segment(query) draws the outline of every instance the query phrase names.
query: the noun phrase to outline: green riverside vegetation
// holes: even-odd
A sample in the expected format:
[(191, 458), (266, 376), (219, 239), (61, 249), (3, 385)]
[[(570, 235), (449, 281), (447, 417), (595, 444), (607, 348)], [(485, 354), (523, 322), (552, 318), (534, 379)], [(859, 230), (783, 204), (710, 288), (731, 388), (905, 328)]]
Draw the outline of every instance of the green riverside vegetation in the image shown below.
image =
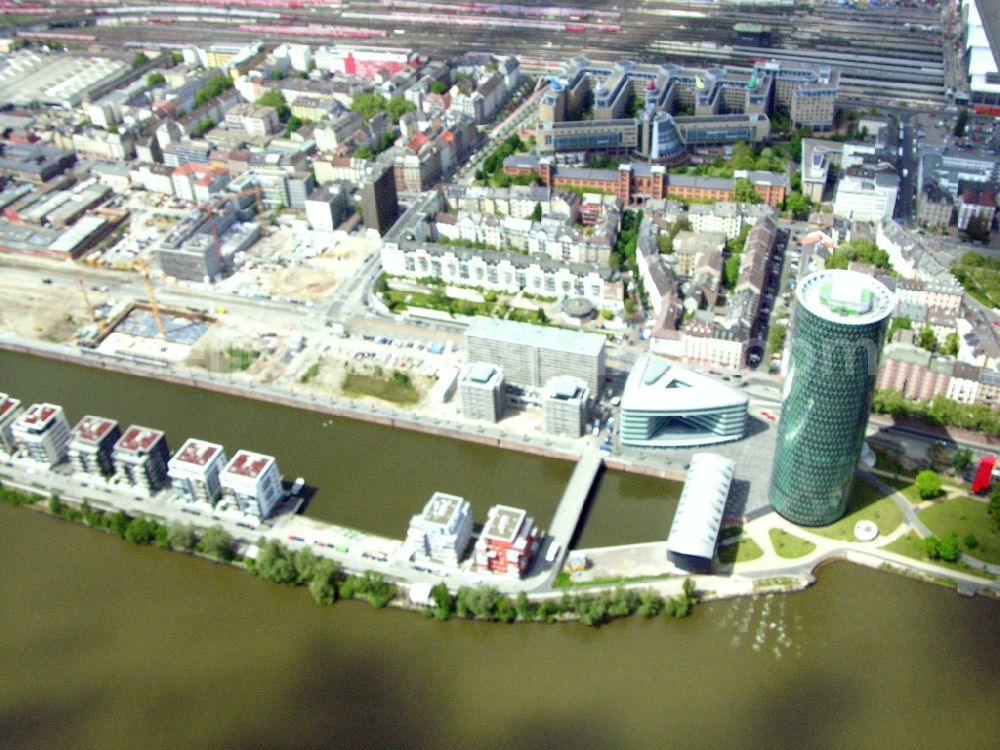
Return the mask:
[[(85, 501), (77, 508), (54, 495), (47, 500), (46, 511), (59, 518), (102, 530), (138, 545), (153, 545), (157, 548), (204, 555), (241, 567), (264, 581), (292, 586), (305, 586), (317, 604), (330, 605), (341, 599), (362, 599), (379, 609), (395, 602), (402, 604), (397, 587), (377, 572), (368, 571), (358, 575), (345, 573), (336, 561), (318, 556), (308, 547), (293, 551), (279, 541), (259, 539), (257, 558), (236, 558), (233, 539), (222, 528), (196, 529), (190, 526), (169, 526), (148, 518), (130, 516), (122, 511), (108, 512), (94, 509)], [(532, 602), (523, 591), (512, 599), (489, 586), (461, 587), (453, 597), (442, 582), (431, 590), (432, 606), (421, 608), (425, 616), (447, 621), (453, 616), (496, 622), (552, 622), (576, 619), (589, 626), (598, 626), (612, 620), (638, 613), (645, 617), (653, 617), (663, 613), (676, 618), (687, 617), (699, 600), (693, 580), (686, 578), (680, 595), (665, 600), (652, 590), (637, 591), (618, 588), (612, 592), (572, 595), (565, 591), (561, 596)], [(44, 497), (14, 491), (0, 484), (0, 501), (13, 505), (39, 506)]]

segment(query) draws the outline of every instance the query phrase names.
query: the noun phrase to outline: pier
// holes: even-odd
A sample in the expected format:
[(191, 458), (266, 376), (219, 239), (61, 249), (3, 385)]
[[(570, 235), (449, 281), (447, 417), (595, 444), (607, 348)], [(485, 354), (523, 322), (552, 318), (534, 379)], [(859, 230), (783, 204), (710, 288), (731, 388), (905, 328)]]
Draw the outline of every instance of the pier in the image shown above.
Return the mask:
[(597, 439), (588, 442), (565, 488), (552, 520), (548, 533), (551, 540), (550, 544), (556, 543), (560, 545), (560, 551), (556, 558), (548, 567), (545, 582), (550, 584), (555, 575), (561, 568), (582, 513), (585, 504), (602, 465), (602, 458)]

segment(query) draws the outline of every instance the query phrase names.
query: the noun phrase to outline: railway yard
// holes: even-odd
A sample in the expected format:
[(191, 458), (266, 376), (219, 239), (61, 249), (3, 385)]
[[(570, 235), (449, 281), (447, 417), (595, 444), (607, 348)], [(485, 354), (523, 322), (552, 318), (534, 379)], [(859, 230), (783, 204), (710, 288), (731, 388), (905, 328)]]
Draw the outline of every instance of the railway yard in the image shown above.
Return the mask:
[[(130, 4), (73, 0), (80, 12), (67, 15), (64, 3), (0, 4), (0, 11), (15, 22), (22, 37), (57, 41), (126, 44), (145, 47), (248, 40), (318, 42), (340, 40), (387, 46), (407, 46), (438, 59), (474, 52), (518, 55), (526, 71), (554, 69), (571, 56), (582, 54), (596, 60), (627, 57), (640, 61), (684, 64), (748, 66), (763, 58), (835, 65), (841, 70), (841, 95), (859, 102), (937, 106), (945, 104), (948, 78), (946, 46), (953, 20), (930, 2), (917, 7), (845, 8), (831, 2), (760, 6), (717, 5), (706, 2), (644, 2), (633, 7), (579, 2), (546, 7), (476, 2), (421, 3), (414, 0), (383, 0), (379, 2), (309, 2), (305, 0), (245, 0)], [(762, 47), (733, 30), (736, 24), (768, 27), (770, 34)], [(142, 42), (136, 42), (136, 24), (142, 24)], [(50, 12), (58, 5), (63, 7), (57, 21)]]

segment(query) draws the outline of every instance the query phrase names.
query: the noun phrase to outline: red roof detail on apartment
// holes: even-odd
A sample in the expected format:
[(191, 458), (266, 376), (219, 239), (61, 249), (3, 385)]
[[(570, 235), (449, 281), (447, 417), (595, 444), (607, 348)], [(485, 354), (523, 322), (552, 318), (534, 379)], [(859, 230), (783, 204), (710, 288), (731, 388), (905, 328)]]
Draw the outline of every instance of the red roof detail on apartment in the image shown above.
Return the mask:
[(116, 424), (114, 420), (96, 416), (84, 416), (74, 429), (74, 435), (80, 439), (89, 442), (98, 443), (111, 431)]
[(205, 466), (216, 454), (218, 450), (216, 446), (211, 444), (205, 443), (195, 439), (189, 439), (174, 457), (174, 460), (198, 466)]
[(266, 468), (273, 461), (272, 457), (241, 450), (235, 455), (226, 468), (227, 472), (236, 474), (253, 479), (257, 478)]
[(28, 426), (41, 426), (47, 423), (57, 412), (60, 409), (52, 404), (33, 404), (19, 419), (20, 422)]
[(163, 432), (158, 430), (137, 426), (131, 426), (123, 435), (115, 446), (116, 450), (123, 450), (133, 452), (148, 452), (151, 447), (159, 440), (163, 437)]
[(18, 406), (19, 402), (18, 400), (11, 398), (5, 394), (0, 394), (0, 419)]

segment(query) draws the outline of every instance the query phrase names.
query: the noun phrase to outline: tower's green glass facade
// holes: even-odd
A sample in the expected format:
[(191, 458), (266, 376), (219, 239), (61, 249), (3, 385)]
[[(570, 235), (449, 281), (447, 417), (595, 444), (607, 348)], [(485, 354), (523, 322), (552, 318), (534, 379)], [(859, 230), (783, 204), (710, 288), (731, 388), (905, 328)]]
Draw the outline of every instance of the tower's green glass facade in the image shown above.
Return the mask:
[(782, 411), (777, 428), (777, 444), (768, 497), (777, 512), (792, 522), (810, 526), (828, 525), (840, 519), (845, 513), (871, 407), (879, 357), (889, 317), (895, 306), (895, 298), (884, 285), (871, 277), (856, 272), (836, 270), (813, 273), (799, 284), (792, 324), (789, 365), (785, 383)]

